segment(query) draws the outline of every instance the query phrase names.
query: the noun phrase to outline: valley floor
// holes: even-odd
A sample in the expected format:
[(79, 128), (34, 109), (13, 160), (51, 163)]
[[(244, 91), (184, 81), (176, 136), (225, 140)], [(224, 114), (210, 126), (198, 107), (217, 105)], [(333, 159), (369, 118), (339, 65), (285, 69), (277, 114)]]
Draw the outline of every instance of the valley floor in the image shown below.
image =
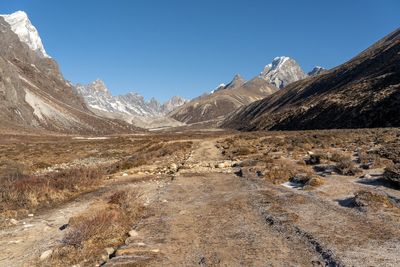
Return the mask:
[[(88, 157), (94, 165), (107, 162), (85, 152), (96, 149), (97, 154), (119, 148), (118, 158), (107, 158), (112, 165), (119, 159), (135, 153), (147, 153), (147, 148), (135, 152), (123, 151), (129, 144), (150, 139), (155, 143), (171, 144), (189, 142), (191, 146), (173, 153), (151, 154), (147, 161), (111, 174), (101, 185), (53, 207), (38, 210), (32, 217), (19, 217), (17, 223), (3, 227), (0, 231), (0, 266), (91, 266), (95, 265), (112, 266), (400, 266), (400, 189), (383, 181), (381, 177), (384, 166), (392, 159), (377, 156), (369, 169), (360, 168), (361, 150), (385, 148), (385, 144), (398, 145), (398, 129), (387, 130), (331, 131), (243, 134), (219, 132), (180, 134), (163, 134), (151, 136), (126, 136), (107, 139), (63, 139), (71, 151), (79, 156), (67, 158), (69, 162), (50, 163), (67, 168), (71, 164)], [(104, 247), (93, 251), (90, 259), (73, 258), (60, 252), (65, 243), (65, 235), (74, 230), (74, 221), (70, 219), (83, 216), (100, 205), (110, 205), (110, 196), (120, 191), (136, 193), (135, 204), (140, 207), (127, 231), (120, 234), (123, 242), (115, 242), (104, 258)], [(345, 175), (329, 169), (330, 164), (336, 164), (333, 157), (322, 157), (322, 161), (312, 166), (303, 164), (311, 152), (322, 154), (342, 153), (350, 157), (357, 172)], [(288, 178), (302, 171), (315, 178), (318, 183), (302, 185), (288, 182)], [(367, 199), (363, 202), (357, 198), (357, 193), (366, 191), (387, 197), (379, 200)], [(39, 148), (50, 144), (41, 139), (25, 146)], [(11, 140), (1, 144), (3, 152), (17, 144)], [(69, 248), (72, 254), (83, 251), (85, 245)], [(100, 246), (104, 239), (94, 239), (90, 241)], [(36, 169), (30, 171), (39, 173), (46, 172), (50, 167), (44, 170)], [(377, 136), (385, 139), (377, 142)]]

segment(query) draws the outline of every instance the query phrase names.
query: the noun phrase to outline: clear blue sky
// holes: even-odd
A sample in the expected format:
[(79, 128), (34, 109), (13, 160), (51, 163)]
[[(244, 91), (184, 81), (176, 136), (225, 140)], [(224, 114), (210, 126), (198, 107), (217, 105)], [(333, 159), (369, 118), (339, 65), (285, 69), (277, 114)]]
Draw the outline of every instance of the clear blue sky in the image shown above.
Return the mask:
[(47, 52), (58, 61), (65, 77), (75, 83), (87, 83), (97, 78), (103, 79), (113, 94), (121, 94), (130, 91), (136, 91), (148, 98), (152, 96), (164, 100), (173, 95), (179, 95), (191, 98), (210, 90), (222, 82), (227, 82), (238, 72), (248, 79), (256, 75), (276, 56), (286, 55), (295, 58), (307, 72), (315, 65), (331, 68), (349, 59), (400, 25), (400, 0), (380, 0), (373, 1), (363, 0), (308, 1), (226, 0), (93, 0), (0, 0), (0, 13), (9, 13), (19, 10), (26, 10), (32, 22), (38, 29)]

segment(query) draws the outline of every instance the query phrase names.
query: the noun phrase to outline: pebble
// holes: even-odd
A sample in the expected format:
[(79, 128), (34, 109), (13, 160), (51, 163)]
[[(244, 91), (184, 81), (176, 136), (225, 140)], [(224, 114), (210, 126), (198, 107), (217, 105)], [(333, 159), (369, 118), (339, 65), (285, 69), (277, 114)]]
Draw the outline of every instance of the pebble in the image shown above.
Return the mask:
[(137, 231), (136, 230), (133, 230), (129, 231), (129, 236), (134, 237), (138, 236), (139, 235)]
[(224, 163), (220, 163), (215, 166), (218, 168), (225, 168), (225, 164)]
[(17, 225), (18, 223), (18, 221), (14, 219), (10, 219), (10, 223), (14, 225)]
[(122, 176), (128, 176), (128, 174), (127, 173), (123, 173)]
[(43, 261), (47, 259), (52, 255), (53, 251), (50, 249), (51, 250), (47, 250), (42, 253), (40, 257), (40, 260)]

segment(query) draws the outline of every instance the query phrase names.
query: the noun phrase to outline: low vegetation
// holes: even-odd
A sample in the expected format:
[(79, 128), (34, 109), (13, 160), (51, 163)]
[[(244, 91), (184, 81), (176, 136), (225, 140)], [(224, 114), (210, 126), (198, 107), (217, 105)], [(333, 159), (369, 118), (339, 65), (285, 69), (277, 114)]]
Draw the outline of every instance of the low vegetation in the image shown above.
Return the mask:
[(56, 248), (51, 258), (48, 262), (49, 266), (70, 266), (76, 264), (81, 264), (81, 266), (92, 266), (102, 263), (107, 260), (114, 249), (124, 243), (132, 226), (138, 219), (144, 211), (144, 207), (139, 200), (141, 195), (132, 190), (121, 190), (115, 192), (107, 199), (102, 201), (92, 208), (86, 213), (71, 218), (69, 222), (68, 227), (59, 247)]
[(0, 178), (0, 213), (9, 217), (20, 217), (44, 207), (49, 207), (62, 202), (70, 198), (79, 193), (89, 190), (98, 184), (103, 177), (104, 171), (100, 168), (87, 168), (71, 169), (39, 175), (27, 174), (19, 164), (10, 164), (8, 168), (4, 168)]
[[(50, 208), (67, 201), (85, 192), (96, 189), (104, 181), (106, 177), (125, 170), (147, 164), (153, 164), (158, 160), (166, 161), (165, 158), (183, 158), (188, 152), (192, 145), (192, 141), (172, 141), (171, 137), (157, 136), (149, 136), (145, 138), (124, 138), (120, 137), (103, 140), (96, 140), (72, 139), (60, 141), (59, 148), (52, 140), (45, 142), (40, 139), (24, 145), (13, 143), (1, 146), (0, 142), (0, 228), (11, 225), (7, 219), (19, 219), (44, 208)], [(9, 151), (16, 149), (7, 157), (1, 151)]]
[(384, 193), (382, 192), (367, 190), (360, 190), (355, 193), (354, 198), (354, 202), (355, 206), (361, 210), (365, 211), (368, 210), (378, 210), (390, 208), (397, 208), (396, 204)]

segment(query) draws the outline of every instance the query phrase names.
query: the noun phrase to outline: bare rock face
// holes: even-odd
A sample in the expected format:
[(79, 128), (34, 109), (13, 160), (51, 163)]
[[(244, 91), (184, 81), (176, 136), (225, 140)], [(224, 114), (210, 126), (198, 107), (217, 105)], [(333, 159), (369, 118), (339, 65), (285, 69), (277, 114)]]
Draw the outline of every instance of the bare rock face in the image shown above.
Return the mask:
[[(108, 133), (118, 131), (131, 131), (132, 127), (124, 123), (100, 118), (88, 110), (83, 100), (75, 91), (69, 82), (64, 79), (58, 67), (57, 63), (46, 54), (36, 31), (27, 18), (24, 12), (0, 17), (0, 129), (42, 129), (54, 131), (80, 133)], [(27, 34), (25, 29), (29, 30)]]
[(260, 77), (264, 79), (272, 84), (278, 88), (282, 88), (291, 83), (303, 79), (307, 77), (307, 76), (301, 68), (299, 64), (293, 59), (288, 57), (283, 56), (281, 57), (277, 57), (273, 60), (271, 64), (266, 65), (263, 71), (261, 72)]
[(221, 126), (244, 130), (296, 130), (342, 128), (396, 127), (400, 127), (400, 28), (376, 43), (351, 60), (335, 68), (318, 75), (292, 83), (276, 93), (260, 101), (242, 108), (228, 117)]

